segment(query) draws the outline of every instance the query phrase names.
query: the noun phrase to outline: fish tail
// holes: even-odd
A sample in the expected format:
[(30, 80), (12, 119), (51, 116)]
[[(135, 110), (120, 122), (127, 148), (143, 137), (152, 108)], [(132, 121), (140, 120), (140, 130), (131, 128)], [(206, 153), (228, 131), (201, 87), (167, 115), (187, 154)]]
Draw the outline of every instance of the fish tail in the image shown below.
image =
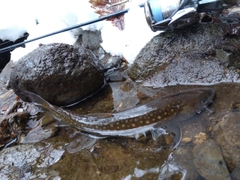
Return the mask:
[(28, 91), (25, 91), (25, 93), (27, 96), (30, 102), (34, 103), (36, 106), (41, 107), (46, 110), (49, 110), (50, 106), (50, 104), (48, 102), (38, 95)]

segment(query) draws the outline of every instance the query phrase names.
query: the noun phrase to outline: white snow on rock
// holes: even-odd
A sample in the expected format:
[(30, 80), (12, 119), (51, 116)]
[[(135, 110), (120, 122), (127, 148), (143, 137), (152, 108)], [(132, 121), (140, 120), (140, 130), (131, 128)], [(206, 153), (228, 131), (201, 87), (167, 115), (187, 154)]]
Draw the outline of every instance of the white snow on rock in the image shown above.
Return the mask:
[(106, 21), (101, 31), (102, 33), (103, 43), (101, 44), (105, 51), (110, 53), (113, 55), (118, 55), (123, 57), (131, 64), (134, 60), (137, 55), (140, 51), (152, 37), (158, 34), (160, 32), (152, 32), (150, 28), (148, 26), (145, 17), (144, 13), (144, 9), (139, 7), (139, 5), (138, 1), (132, 1), (130, 4), (130, 9), (127, 14), (126, 12), (124, 19), (125, 23), (125, 28), (122, 32), (117, 28), (112, 26), (110, 22)]
[[(95, 13), (88, 0), (50, 0), (39, 0), (35, 1), (29, 0), (8, 0), (1, 4), (0, 19), (0, 39), (14, 41), (23, 35), (26, 31), (30, 34), (28, 40), (66, 28), (92, 20), (99, 18), (99, 15)], [(142, 1), (136, 0), (129, 3), (130, 9), (124, 18), (125, 24), (125, 28), (122, 32), (115, 27), (108, 21), (104, 21), (86, 26), (82, 27), (83, 30), (89, 30), (93, 31), (101, 29), (103, 41), (102, 45), (105, 50), (113, 55), (118, 55), (123, 57), (131, 64), (139, 52), (148, 41), (156, 34), (151, 31), (146, 22), (144, 14), (144, 9), (138, 6)], [(77, 34), (78, 30), (73, 30), (42, 39), (26, 44), (26, 48), (17, 48), (12, 53), (12, 60), (16, 61), (26, 54), (37, 48), (40, 43), (43, 44), (58, 42), (72, 44), (76, 41)], [(37, 20), (39, 24), (35, 24)]]

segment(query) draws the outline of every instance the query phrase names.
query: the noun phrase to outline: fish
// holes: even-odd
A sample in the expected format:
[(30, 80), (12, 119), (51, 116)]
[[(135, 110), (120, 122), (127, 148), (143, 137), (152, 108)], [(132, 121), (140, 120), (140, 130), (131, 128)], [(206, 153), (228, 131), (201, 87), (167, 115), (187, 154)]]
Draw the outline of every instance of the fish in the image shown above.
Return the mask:
[(136, 137), (147, 132), (167, 125), (169, 130), (173, 131), (176, 135), (176, 139), (174, 142), (175, 146), (179, 144), (182, 134), (179, 126), (179, 122), (189, 119), (194, 116), (201, 113), (204, 110), (212, 103), (215, 95), (215, 90), (208, 88), (198, 88), (194, 89), (188, 90), (158, 98), (144, 104), (122, 111), (114, 113), (97, 113), (81, 115), (51, 104), (38, 95), (27, 91), (25, 93), (31, 102), (49, 112), (56, 119), (74, 127), (80, 130), (81, 132), (86, 133), (95, 138), (102, 138), (111, 136), (130, 137)]

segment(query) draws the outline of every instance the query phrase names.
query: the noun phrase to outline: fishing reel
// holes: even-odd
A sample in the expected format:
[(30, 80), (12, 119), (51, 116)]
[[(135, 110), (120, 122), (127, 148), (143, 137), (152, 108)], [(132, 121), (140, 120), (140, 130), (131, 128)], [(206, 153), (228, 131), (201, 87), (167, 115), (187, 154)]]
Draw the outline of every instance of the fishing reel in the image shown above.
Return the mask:
[(223, 8), (223, 4), (221, 0), (166, 0), (168, 1), (162, 0), (147, 0), (144, 6), (145, 16), (148, 24), (152, 30), (153, 31), (165, 31), (175, 29), (179, 29), (194, 23), (198, 21), (199, 17), (198, 13), (204, 12), (221, 11)]

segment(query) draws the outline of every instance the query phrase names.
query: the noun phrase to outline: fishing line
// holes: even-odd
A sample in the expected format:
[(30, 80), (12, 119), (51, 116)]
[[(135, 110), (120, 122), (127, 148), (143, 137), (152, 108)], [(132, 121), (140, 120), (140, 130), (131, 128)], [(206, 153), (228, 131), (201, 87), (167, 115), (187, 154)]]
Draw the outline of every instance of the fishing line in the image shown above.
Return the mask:
[[(51, 36), (68, 31), (88, 25), (111, 18), (115, 16), (116, 16), (127, 13), (128, 12), (130, 8), (127, 8), (127, 9), (116, 12), (105, 16), (100, 17), (100, 18), (88, 21), (80, 24), (63, 29), (58, 31), (47, 34), (44, 35), (36, 38), (19, 43), (3, 48), (0, 49), (0, 53), (3, 53), (7, 51), (11, 51), (18, 47), (20, 47), (28, 43), (41, 39)], [(144, 7), (144, 3), (142, 4), (140, 4), (139, 7)]]

